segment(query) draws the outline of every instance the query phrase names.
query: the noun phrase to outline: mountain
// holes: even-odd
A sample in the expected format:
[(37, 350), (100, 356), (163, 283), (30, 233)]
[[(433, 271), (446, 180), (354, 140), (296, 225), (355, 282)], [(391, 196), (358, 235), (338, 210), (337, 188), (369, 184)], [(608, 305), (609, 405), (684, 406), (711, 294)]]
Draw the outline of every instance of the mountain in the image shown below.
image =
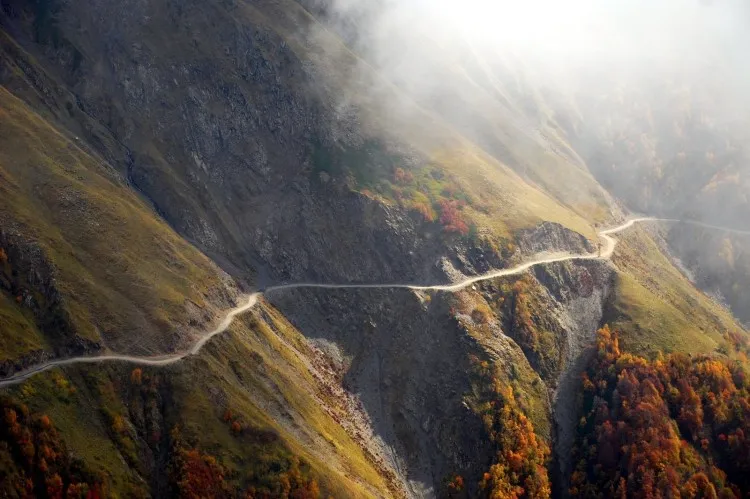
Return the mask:
[[(604, 458), (593, 452), (606, 428), (627, 417), (620, 441), (630, 443), (646, 423), (617, 407), (651, 401), (666, 442), (683, 450), (667, 483), (727, 495), (747, 492), (742, 468), (731, 463), (742, 454), (747, 357), (743, 304), (745, 236), (716, 228), (744, 229), (742, 135), (691, 108), (707, 90), (681, 97), (676, 87), (584, 99), (544, 83), (520, 57), (485, 50), (462, 37), (450, 44), (419, 22), (408, 31), (371, 24), (388, 2), (348, 11), (335, 2), (281, 0), (139, 1), (1, 0), (0, 9), (0, 396), (5, 426), (0, 427), (0, 488), (7, 497), (329, 497), (538, 497), (645, 492), (646, 480), (623, 463), (634, 453)], [(623, 222), (637, 212), (695, 223)], [(611, 259), (600, 230), (618, 226)], [(702, 429), (681, 413), (700, 408)], [(233, 315), (249, 295), (258, 302), (245, 313)], [(622, 378), (639, 388), (622, 399)], [(650, 392), (659, 379), (663, 400)]]

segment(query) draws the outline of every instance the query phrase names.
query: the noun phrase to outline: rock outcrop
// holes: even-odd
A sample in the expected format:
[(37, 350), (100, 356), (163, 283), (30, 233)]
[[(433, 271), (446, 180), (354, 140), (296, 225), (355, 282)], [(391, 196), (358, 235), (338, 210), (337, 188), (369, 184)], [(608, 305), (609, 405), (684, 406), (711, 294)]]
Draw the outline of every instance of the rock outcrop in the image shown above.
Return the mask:
[[(313, 344), (318, 346), (343, 373), (343, 386), (358, 397), (370, 419), (373, 431), (415, 497), (430, 497), (440, 493), (447, 477), (457, 474), (464, 476), (472, 489), (492, 462), (492, 449), (479, 415), (473, 413), (464, 401), (470, 391), (471, 355), (488, 358), (505, 370), (534, 363), (513, 340), (514, 334), (498, 309), (489, 320), (489, 334), (475, 334), (471, 314), (459, 316), (454, 293), (424, 293), (405, 290), (336, 290), (300, 289), (272, 291), (267, 297)], [(604, 303), (608, 298), (613, 271), (605, 262), (587, 262), (548, 265), (536, 267), (531, 278), (546, 307), (535, 311), (534, 320), (556, 338), (559, 348), (557, 369), (541, 377), (551, 396), (546, 424), (558, 438), (555, 451), (565, 453), (570, 449), (575, 429), (578, 373), (601, 321)], [(462, 292), (461, 300), (484, 300), (491, 304), (503, 296), (502, 282), (514, 282), (515, 278), (480, 283)]]

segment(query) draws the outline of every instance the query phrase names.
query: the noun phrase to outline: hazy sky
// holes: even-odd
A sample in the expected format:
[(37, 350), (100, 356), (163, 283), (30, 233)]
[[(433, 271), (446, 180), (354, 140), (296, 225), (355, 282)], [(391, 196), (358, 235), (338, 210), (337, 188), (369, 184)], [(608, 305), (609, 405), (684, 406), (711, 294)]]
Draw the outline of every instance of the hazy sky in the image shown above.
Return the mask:
[(361, 40), (356, 49), (385, 76), (414, 91), (429, 91), (447, 83), (431, 73), (431, 65), (450, 63), (451, 56), (459, 62), (467, 46), (491, 66), (499, 56), (509, 54), (533, 71), (541, 71), (542, 75), (554, 74), (562, 80), (570, 78), (586, 85), (596, 84), (591, 75), (617, 73), (616, 79), (623, 82), (656, 76), (684, 80), (690, 86), (695, 83), (737, 94), (737, 100), (747, 100), (746, 84), (750, 82), (750, 8), (745, 0), (463, 0), (332, 0), (341, 18), (356, 17), (355, 28), (348, 27), (350, 35)]
[(744, 0), (494, 0), (382, 0), (377, 8), (372, 0), (336, 0), (337, 9), (344, 14), (365, 8), (371, 12), (359, 25), (363, 30), (381, 34), (379, 46), (371, 47), (374, 52), (395, 49), (385, 45), (395, 32), (408, 38), (410, 31), (427, 33), (434, 39), (447, 41), (456, 36), (468, 38), (475, 44), (491, 46), (495, 49), (508, 50), (552, 63), (559, 59), (576, 62), (615, 58), (624, 59), (673, 61), (699, 58), (718, 50), (726, 52), (744, 50), (745, 46), (739, 46), (738, 39), (745, 39), (749, 24), (748, 8)]

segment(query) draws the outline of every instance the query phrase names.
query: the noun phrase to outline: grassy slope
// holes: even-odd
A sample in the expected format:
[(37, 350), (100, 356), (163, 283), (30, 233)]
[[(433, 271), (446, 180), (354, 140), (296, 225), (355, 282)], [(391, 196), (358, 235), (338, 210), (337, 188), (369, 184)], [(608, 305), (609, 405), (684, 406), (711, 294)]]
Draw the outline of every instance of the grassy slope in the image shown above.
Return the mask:
[[(576, 229), (576, 216), (591, 222), (603, 222), (608, 215), (607, 204), (603, 191), (570, 146), (561, 136), (562, 132), (552, 119), (552, 112), (533, 88), (525, 84), (522, 64), (513, 64), (500, 54), (494, 54), (493, 66), (487, 63), (479, 52), (459, 39), (447, 45), (426, 27), (416, 24), (408, 34), (408, 40), (392, 40), (409, 46), (407, 60), (413, 73), (429, 75), (430, 79), (441, 83), (406, 81), (418, 88), (415, 92), (393, 87), (378, 74), (369, 74), (374, 70), (366, 61), (369, 54), (353, 54), (327, 31), (318, 37), (334, 56), (326, 68), (334, 76), (332, 85), (340, 87), (348, 105), (361, 105), (369, 111), (370, 126), (380, 127), (378, 133), (386, 135), (390, 129), (430, 154), (438, 154), (438, 162), (488, 196), (498, 187), (532, 198), (542, 193), (556, 204), (553, 210), (536, 200), (525, 210), (546, 219), (561, 221)], [(496, 219), (515, 220), (514, 213), (505, 215), (501, 206), (518, 206), (517, 198), (505, 196), (491, 207)], [(514, 75), (517, 81), (507, 82), (508, 74)], [(537, 220), (533, 217), (518, 223), (530, 223)], [(534, 109), (522, 110), (532, 102)]]
[(0, 336), (0, 351), (2, 355), (0, 359), (11, 359), (16, 358), (31, 351), (42, 349), (48, 346), (46, 339), (37, 326), (32, 313), (24, 309), (7, 293), (0, 292)]
[(672, 264), (649, 234), (640, 227), (620, 236), (621, 242), (617, 247), (613, 260), (619, 269), (613, 301), (605, 319), (613, 326), (622, 331), (621, 341), (625, 350), (647, 355), (654, 355), (657, 351), (670, 352), (706, 353), (712, 351), (725, 342), (723, 334), (729, 331), (739, 331), (743, 329), (729, 313), (709, 298), (697, 288)]
[[(33, 240), (41, 248), (45, 258), (53, 264), (57, 274), (56, 285), (63, 297), (65, 307), (78, 335), (97, 340), (101, 331), (113, 344), (137, 331), (146, 347), (158, 345), (160, 341), (149, 341), (153, 334), (168, 332), (174, 325), (188, 300), (204, 307), (208, 290), (219, 285), (218, 274), (212, 263), (156, 217), (143, 201), (124, 185), (116, 174), (84, 152), (7, 91), (0, 87), (0, 212), (4, 225), (18, 230), (25, 239)], [(22, 323), (22, 311), (4, 301), (2, 320)], [(37, 333), (17, 343), (29, 342), (29, 348), (39, 347), (41, 339)], [(3, 333), (27, 337), (23, 328), (10, 327)], [(2, 352), (3, 356), (20, 352)]]
[[(471, 110), (469, 120), (481, 125), (480, 130), (474, 133), (484, 137), (488, 150), (518, 173), (528, 182), (544, 191), (574, 213), (591, 222), (605, 222), (608, 216), (607, 203), (603, 191), (593, 177), (586, 169), (583, 161), (566, 141), (562, 132), (552, 118), (553, 113), (540, 94), (527, 80), (523, 63), (513, 63), (501, 54), (494, 54), (494, 66), (490, 65), (475, 47), (469, 51), (443, 46), (439, 58), (432, 62), (438, 67), (444, 66), (445, 77), (456, 82), (451, 89), (455, 94), (453, 107)], [(509, 74), (515, 75), (515, 83), (501, 82)]]
[[(227, 480), (236, 487), (245, 487), (249, 477), (266, 475), (270, 469), (296, 455), (305, 460), (324, 491), (339, 497), (363, 497), (387, 494), (389, 487), (377, 468), (368, 460), (362, 449), (322, 407), (319, 400), (330, 407), (337, 405), (312, 377), (303, 359), (306, 353), (300, 334), (272, 308), (262, 305), (245, 320), (234, 324), (230, 332), (215, 339), (200, 355), (168, 368), (148, 368), (143, 370), (144, 378), (158, 376), (169, 386), (170, 401), (163, 410), (169, 425), (179, 425), (185, 440), (216, 457), (227, 470)], [(63, 438), (75, 456), (82, 458), (92, 469), (108, 476), (113, 491), (123, 493), (143, 486), (134, 466), (126, 464), (132, 455), (141, 456), (145, 442), (136, 440), (131, 454), (112, 439), (110, 413), (125, 416), (129, 428), (128, 407), (132, 406), (127, 394), (133, 365), (102, 364), (47, 372), (9, 391), (37, 412), (48, 414), (60, 430)], [(227, 408), (240, 420), (257, 431), (273, 432), (280, 440), (255, 445), (233, 435), (223, 417)]]

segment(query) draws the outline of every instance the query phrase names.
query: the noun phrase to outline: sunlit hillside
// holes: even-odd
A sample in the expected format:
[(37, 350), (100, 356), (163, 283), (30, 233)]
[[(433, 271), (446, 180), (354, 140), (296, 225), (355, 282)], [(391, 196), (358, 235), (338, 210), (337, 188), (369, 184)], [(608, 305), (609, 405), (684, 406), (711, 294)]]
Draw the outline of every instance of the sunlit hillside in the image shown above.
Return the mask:
[(743, 1), (533, 1), (315, 0), (100, 0), (92, 2), (0, 0), (0, 418), (0, 497), (358, 498), (745, 497), (748, 417), (748, 247), (747, 56), (748, 10)]

